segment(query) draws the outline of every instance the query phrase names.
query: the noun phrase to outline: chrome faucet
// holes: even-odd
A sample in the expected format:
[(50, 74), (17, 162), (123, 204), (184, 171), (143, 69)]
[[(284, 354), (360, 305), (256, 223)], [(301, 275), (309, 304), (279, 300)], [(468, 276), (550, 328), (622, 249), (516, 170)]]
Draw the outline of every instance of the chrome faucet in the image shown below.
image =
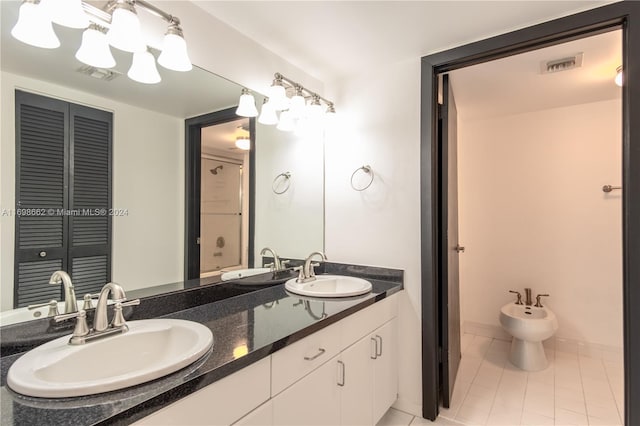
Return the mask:
[(312, 258), (315, 256), (320, 256), (324, 262), (327, 259), (323, 252), (317, 251), (312, 253), (306, 258), (303, 266), (299, 267), (299, 275), (295, 282), (299, 283), (303, 283), (312, 281), (316, 279), (314, 267), (320, 265), (316, 263), (312, 263)]
[[(54, 320), (58, 322), (74, 318), (78, 318), (72, 336), (68, 342), (72, 345), (81, 345), (96, 339), (102, 338), (113, 334), (126, 332), (129, 328), (126, 324), (122, 311), (124, 306), (140, 305), (140, 299), (126, 301), (125, 293), (121, 286), (115, 283), (108, 283), (102, 289), (100, 293), (95, 311), (94, 326), (91, 330), (87, 324), (86, 311), (82, 309), (76, 312), (55, 316)], [(109, 324), (107, 313), (107, 306), (108, 298), (111, 293), (115, 301), (114, 308), (113, 320)]]
[(75, 293), (73, 285), (70, 276), (66, 272), (62, 271), (56, 271), (50, 276), (49, 284), (56, 285), (62, 284), (64, 288), (65, 305), (65, 309), (64, 313), (66, 314), (78, 311)]
[(525, 305), (527, 306), (531, 306), (532, 304), (532, 293), (531, 288), (525, 288)]
[(271, 253), (274, 260), (273, 263), (267, 264), (263, 266), (267, 267), (267, 266), (271, 267), (271, 271), (275, 272), (285, 270), (287, 266), (286, 266), (291, 260), (281, 260), (274, 250), (268, 247), (266, 247), (261, 250), (260, 256), (264, 256), (267, 252)]

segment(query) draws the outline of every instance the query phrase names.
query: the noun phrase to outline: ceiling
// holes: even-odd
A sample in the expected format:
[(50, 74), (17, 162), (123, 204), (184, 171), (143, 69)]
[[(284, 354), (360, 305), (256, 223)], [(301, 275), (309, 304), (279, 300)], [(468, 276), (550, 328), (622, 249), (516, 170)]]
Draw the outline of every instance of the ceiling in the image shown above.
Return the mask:
[(171, 71), (158, 66), (158, 70), (162, 77), (162, 83), (150, 85), (134, 82), (126, 76), (133, 55), (111, 48), (117, 64), (114, 70), (121, 75), (110, 81), (99, 80), (76, 72), (83, 65), (74, 56), (81, 43), (82, 31), (63, 27), (54, 24), (55, 31), (62, 44), (58, 49), (43, 49), (27, 45), (13, 38), (9, 33), (17, 21), (20, 1), (11, 1), (1, 0), (0, 4), (1, 12), (1, 55), (0, 59), (1, 69), (12, 73), (60, 85), (180, 118), (187, 118), (227, 108), (236, 105), (241, 87), (223, 78), (197, 67), (186, 73)]
[(383, 64), (418, 58), (425, 55), (603, 5), (612, 1), (379, 1), (218, 1), (192, 0), (196, 5), (225, 22), (247, 36), (320, 80), (327, 81), (359, 73)]
[[(451, 81), (459, 115), (465, 119), (469, 120), (523, 113), (586, 103), (615, 99), (621, 99), (622, 91), (614, 82), (617, 67), (622, 64), (622, 37), (621, 30), (610, 32), (469, 67), (464, 68), (451, 72)], [(583, 52), (583, 61), (581, 67), (559, 72), (545, 74), (541, 73), (541, 63), (569, 57)]]
[(226, 151), (233, 155), (243, 155), (245, 151), (238, 149), (235, 145), (236, 138), (239, 136), (249, 136), (249, 122), (249, 118), (239, 118), (239, 119), (228, 122), (205, 127), (201, 129), (201, 143), (203, 152), (213, 152), (221, 150)]

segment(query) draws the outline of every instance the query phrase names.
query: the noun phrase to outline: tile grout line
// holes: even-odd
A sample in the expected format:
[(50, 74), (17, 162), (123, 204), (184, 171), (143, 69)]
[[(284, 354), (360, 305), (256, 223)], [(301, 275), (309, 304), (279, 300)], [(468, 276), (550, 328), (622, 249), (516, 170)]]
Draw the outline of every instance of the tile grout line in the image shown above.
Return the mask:
[(623, 417), (623, 413), (620, 412), (620, 408), (618, 402), (616, 398), (616, 394), (613, 389), (610, 376), (603, 359), (601, 359), (602, 366), (603, 366), (611, 394), (613, 396), (615, 407), (616, 405), (616, 410), (618, 414), (618, 419), (621, 424), (624, 424)]

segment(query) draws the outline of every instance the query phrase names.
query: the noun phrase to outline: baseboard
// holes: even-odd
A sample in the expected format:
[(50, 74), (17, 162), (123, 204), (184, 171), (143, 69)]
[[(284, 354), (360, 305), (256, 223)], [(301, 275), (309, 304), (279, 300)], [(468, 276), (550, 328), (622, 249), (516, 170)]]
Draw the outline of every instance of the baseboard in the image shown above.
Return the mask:
[(394, 409), (422, 418), (422, 407), (421, 405), (399, 397), (392, 406)]
[[(611, 361), (622, 361), (623, 357), (623, 348), (614, 346), (605, 345), (568, 338), (558, 336), (554, 336), (543, 343), (546, 348), (553, 349), (557, 352), (561, 352)], [(464, 333), (487, 337), (502, 340), (510, 341), (512, 337), (499, 326), (465, 321), (462, 328)]]

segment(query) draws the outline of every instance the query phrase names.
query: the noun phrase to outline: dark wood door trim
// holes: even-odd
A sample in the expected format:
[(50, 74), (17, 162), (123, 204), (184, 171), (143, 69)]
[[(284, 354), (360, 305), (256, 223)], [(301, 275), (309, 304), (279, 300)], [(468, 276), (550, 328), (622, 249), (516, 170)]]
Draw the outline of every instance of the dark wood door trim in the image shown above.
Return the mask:
[[(191, 118), (185, 120), (185, 242), (184, 281), (200, 277), (200, 252), (197, 240), (200, 234), (200, 208), (201, 198), (200, 194), (201, 180), (201, 128), (224, 123), (242, 118), (235, 113), (237, 106), (227, 109)], [(253, 264), (255, 217), (255, 132), (256, 127), (254, 118), (249, 118), (250, 130), (249, 179), (249, 203), (248, 258), (249, 266)]]
[(640, 424), (640, 406), (633, 402), (640, 400), (640, 352), (640, 310), (631, 308), (640, 304), (640, 204), (640, 120), (631, 120), (631, 117), (640, 117), (640, 54), (640, 2), (623, 1), (605, 6), (427, 56), (422, 58), (421, 84), (421, 190), (422, 358), (422, 387), (423, 417), (433, 420), (437, 417), (439, 400), (438, 365), (439, 316), (438, 291), (440, 254), (437, 243), (439, 239), (438, 219), (441, 184), (438, 177), (437, 144), (437, 75), (448, 71), (589, 36), (619, 28), (623, 29), (623, 63), (626, 81), (623, 90), (623, 294), (624, 300), (625, 424)]

